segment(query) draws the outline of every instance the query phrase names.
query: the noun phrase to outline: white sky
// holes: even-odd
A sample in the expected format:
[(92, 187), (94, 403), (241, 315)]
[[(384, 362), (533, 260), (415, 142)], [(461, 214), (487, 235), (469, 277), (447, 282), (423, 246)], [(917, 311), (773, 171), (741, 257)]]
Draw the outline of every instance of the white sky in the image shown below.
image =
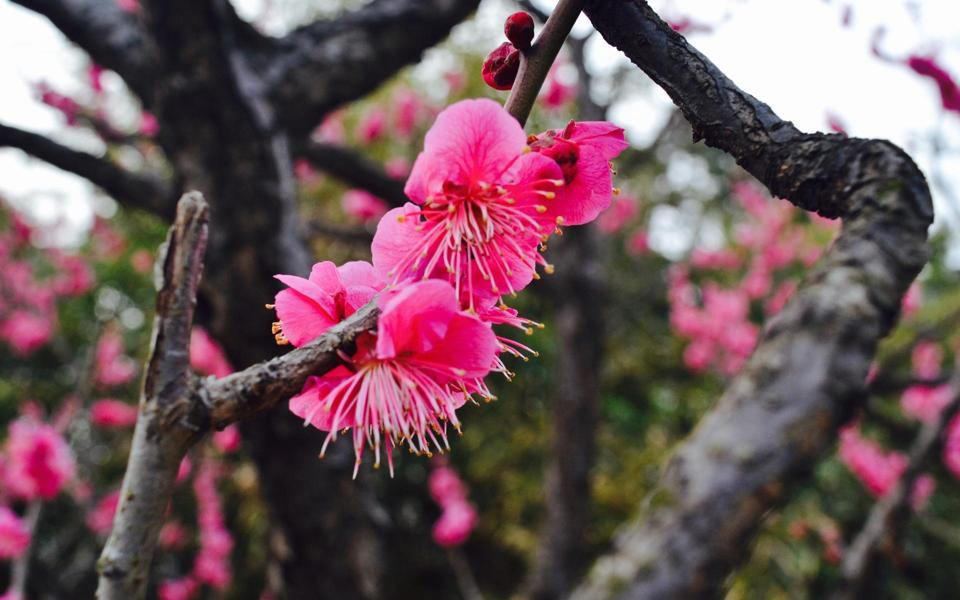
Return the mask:
[[(907, 149), (930, 177), (937, 168), (960, 197), (960, 114), (942, 114), (937, 90), (932, 82), (918, 77), (902, 66), (880, 62), (870, 54), (870, 38), (881, 24), (888, 29), (882, 46), (890, 55), (905, 56), (911, 52), (937, 51), (939, 61), (960, 78), (960, 0), (715, 0), (655, 0), (651, 3), (666, 17), (690, 16), (696, 21), (718, 26), (713, 33), (690, 35), (691, 42), (745, 90), (766, 102), (780, 115), (806, 131), (825, 130), (827, 112), (838, 115), (854, 136), (887, 138)], [(44, 80), (64, 93), (81, 95), (85, 88), (85, 59), (45, 20), (5, 0), (0, 2), (0, 121), (47, 134), (74, 147), (98, 153), (101, 147), (96, 139), (65, 128), (59, 115), (33, 100), (29, 83)], [(0, 149), (0, 195), (30, 209), (36, 217), (47, 221), (66, 220), (74, 231), (91, 220), (93, 187), (78, 178), (24, 157), (18, 150)], [(627, 128), (634, 143), (642, 144), (658, 129), (671, 105), (659, 88), (616, 106), (610, 118)], [(597, 37), (590, 46), (591, 67), (608, 72), (624, 59)], [(485, 5), (480, 20), (496, 25), (513, 6), (504, 2)], [(237, 0), (243, 15), (256, 15), (265, 0)], [(937, 135), (948, 150), (935, 165), (929, 142)], [(130, 124), (135, 123), (135, 110), (121, 102), (115, 111)], [(948, 209), (945, 195), (934, 187), (935, 204), (941, 219)], [(841, 27), (842, 6), (851, 4), (853, 17), (850, 28)], [(115, 76), (106, 80), (108, 88), (119, 89), (123, 85)], [(289, 0), (273, 0), (280, 8)], [(960, 227), (960, 220), (951, 219), (950, 224)], [(590, 28), (581, 22), (577, 32)], [(270, 23), (272, 32), (283, 27)]]

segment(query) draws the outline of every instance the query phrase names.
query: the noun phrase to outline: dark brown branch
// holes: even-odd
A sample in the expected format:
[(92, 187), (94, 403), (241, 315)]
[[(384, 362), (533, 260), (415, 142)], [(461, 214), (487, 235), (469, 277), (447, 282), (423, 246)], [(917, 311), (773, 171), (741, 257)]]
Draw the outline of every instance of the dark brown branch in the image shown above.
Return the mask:
[(583, 0), (561, 0), (543, 27), (530, 49), (521, 53), (521, 62), (515, 83), (505, 104), (505, 109), (523, 125), (529, 116), (537, 96), (556, 57), (581, 12), (584, 4)]
[(155, 80), (158, 70), (157, 55), (135, 15), (124, 12), (114, 0), (13, 0), (18, 4), (44, 16), (68, 38), (89, 54), (96, 63), (117, 72), (143, 101), (149, 105), (152, 100)]
[(305, 134), (315, 127), (326, 113), (345, 103), (363, 96), (391, 77), (401, 68), (418, 60), (426, 49), (440, 42), (452, 28), (476, 9), (480, 0), (378, 0), (335, 20), (316, 22), (296, 30), (278, 42), (278, 49), (269, 67), (268, 86), (282, 126), (295, 134)]
[(394, 207), (401, 206), (408, 201), (404, 191), (404, 181), (389, 176), (381, 167), (358, 152), (340, 145), (316, 142), (308, 142), (299, 148), (298, 154), (315, 167), (331, 175), (347, 185), (365, 190), (382, 199)]
[(673, 455), (640, 520), (619, 532), (613, 552), (599, 561), (574, 598), (633, 598), (714, 597), (731, 570), (750, 553), (744, 551), (766, 512), (784, 498), (788, 485), (804, 480), (836, 434), (838, 427), (864, 395), (864, 380), (878, 343), (897, 319), (902, 295), (928, 258), (927, 231), (933, 215), (929, 190), (922, 174), (904, 152), (889, 142), (804, 133), (775, 115), (769, 107), (742, 91), (640, 0), (590, 1), (584, 9), (598, 31), (668, 92), (693, 127), (696, 137), (733, 155), (741, 165), (778, 195), (805, 209), (845, 220), (840, 236), (782, 312), (768, 323), (754, 354), (714, 408)]
[(100, 600), (138, 599), (144, 597), (154, 548), (180, 463), (188, 448), (201, 435), (199, 429), (181, 426), (181, 419), (190, 413), (193, 388), (189, 359), (189, 343), (207, 236), (208, 206), (199, 193), (192, 192), (185, 195), (178, 204), (177, 217), (158, 258), (160, 269), (152, 343), (140, 400), (139, 413), (113, 528), (98, 562), (99, 581), (97, 595)]
[(842, 582), (833, 597), (837, 600), (852, 600), (865, 597), (882, 544), (886, 539), (896, 540), (909, 516), (912, 491), (915, 483), (925, 465), (936, 455), (942, 446), (945, 430), (960, 408), (960, 379), (954, 378), (951, 383), (953, 398), (943, 409), (936, 420), (924, 425), (910, 448), (907, 466), (896, 485), (881, 499), (877, 501), (871, 510), (864, 526), (845, 553), (841, 568)]
[(18, 148), (26, 153), (61, 169), (80, 176), (99, 186), (122, 205), (142, 209), (167, 219), (171, 218), (174, 212), (175, 198), (174, 193), (168, 184), (156, 177), (131, 173), (104, 159), (66, 147), (41, 135), (0, 124), (0, 147)]

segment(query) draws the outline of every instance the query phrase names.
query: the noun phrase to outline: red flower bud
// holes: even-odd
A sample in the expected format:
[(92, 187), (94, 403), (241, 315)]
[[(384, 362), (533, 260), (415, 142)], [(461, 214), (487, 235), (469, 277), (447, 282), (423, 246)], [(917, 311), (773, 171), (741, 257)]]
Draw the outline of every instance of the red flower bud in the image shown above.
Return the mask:
[(518, 73), (520, 59), (519, 51), (508, 42), (504, 42), (490, 53), (485, 60), (482, 67), (482, 76), (485, 82), (491, 87), (498, 90), (510, 90)]
[(514, 13), (507, 18), (505, 22), (504, 31), (506, 38), (511, 42), (513, 46), (519, 50), (525, 50), (530, 48), (534, 35), (534, 22), (531, 15), (522, 11)]

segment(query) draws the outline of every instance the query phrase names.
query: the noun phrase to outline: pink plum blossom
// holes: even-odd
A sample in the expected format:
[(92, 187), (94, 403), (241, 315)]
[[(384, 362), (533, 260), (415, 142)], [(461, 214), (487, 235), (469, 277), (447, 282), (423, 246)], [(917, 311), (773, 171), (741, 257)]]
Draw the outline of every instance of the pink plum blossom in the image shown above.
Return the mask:
[(554, 62), (549, 71), (544, 86), (544, 90), (539, 99), (545, 109), (549, 111), (557, 111), (576, 98), (577, 90), (577, 86), (563, 81), (561, 76), (562, 62), (558, 60)]
[(526, 152), (526, 137), (520, 125), (495, 102), (483, 99), (460, 101), (443, 110), (425, 137), (424, 149), (415, 162), (404, 191), (415, 203), (389, 211), (380, 221), (372, 246), (374, 266), (390, 281), (430, 277), (447, 278), (458, 291), (471, 295), (495, 296), (520, 290), (533, 279), (536, 264), (546, 264), (536, 249), (564, 218), (557, 210), (557, 190), (562, 184), (562, 175), (556, 163), (537, 153)]
[(144, 110), (141, 114), (139, 129), (140, 134), (150, 138), (155, 137), (160, 130), (159, 122), (156, 117), (151, 113)]
[(392, 102), (394, 110), (394, 132), (399, 139), (404, 140), (408, 140), (412, 135), (420, 120), (424, 108), (423, 103), (417, 94), (408, 89), (399, 89), (393, 95)]
[(632, 256), (641, 256), (646, 254), (650, 251), (649, 240), (646, 230), (639, 229), (630, 235), (626, 242), (626, 251)]
[(911, 492), (910, 503), (912, 508), (916, 511), (923, 511), (929, 503), (929, 499), (936, 490), (936, 481), (930, 474), (921, 474), (916, 478)]
[(100, 95), (102, 94), (104, 90), (102, 82), (102, 77), (104, 70), (101, 66), (95, 63), (91, 63), (89, 66), (87, 71), (88, 77), (91, 87), (95, 94)]
[(132, 426), (136, 423), (138, 412), (137, 407), (116, 399), (102, 399), (95, 402), (90, 408), (91, 421), (95, 426), (103, 428), (123, 428)]
[(123, 339), (115, 326), (108, 326), (104, 331), (97, 344), (95, 352), (95, 360), (96, 382), (103, 387), (114, 387), (128, 382), (135, 377), (137, 370), (137, 363), (124, 353)]
[(118, 489), (103, 496), (86, 516), (86, 525), (93, 531), (99, 535), (105, 535), (109, 533), (112, 528), (114, 519), (120, 498), (120, 490)]
[(5, 488), (12, 496), (26, 500), (40, 499), (52, 500), (74, 476), (75, 464), (71, 451), (63, 437), (51, 426), (40, 422), (31, 417), (22, 417), (11, 422), (8, 429), (9, 433), (5, 449), (7, 458), (3, 472)]
[(224, 523), (220, 496), (216, 488), (218, 471), (218, 465), (208, 460), (202, 464), (194, 481), (194, 491), (197, 499), (200, 548), (195, 558), (193, 575), (197, 581), (207, 584), (216, 590), (223, 590), (229, 585), (232, 575), (230, 556), (233, 546), (233, 539)]
[(0, 338), (6, 341), (19, 356), (27, 356), (46, 344), (53, 336), (54, 323), (51, 317), (38, 314), (28, 310), (18, 309), (5, 316), (0, 322)]
[(313, 340), (329, 328), (355, 312), (370, 300), (384, 285), (382, 278), (369, 263), (359, 261), (349, 262), (339, 267), (330, 261), (314, 264), (308, 279), (290, 275), (277, 275), (276, 278), (289, 287), (276, 295), (275, 305), (279, 321), (273, 326), (279, 343), (288, 342), (298, 347)]
[(154, 258), (150, 251), (142, 249), (134, 252), (130, 258), (131, 265), (137, 273), (146, 274), (152, 270), (154, 263)]
[(23, 520), (8, 507), (0, 505), (0, 559), (7, 560), (19, 558), (29, 546), (31, 538), (30, 532)]
[(947, 428), (943, 451), (943, 456), (944, 464), (953, 475), (960, 480), (960, 416), (955, 416), (951, 421)]
[(400, 156), (390, 158), (386, 163), (384, 167), (387, 174), (391, 177), (398, 179), (405, 179), (409, 174), (411, 166), (408, 160), (404, 157)]
[(531, 141), (531, 147), (535, 152), (551, 158), (560, 166), (565, 184), (555, 203), (555, 210), (567, 225), (580, 225), (591, 221), (609, 206), (614, 193), (610, 162), (629, 145), (625, 142), (623, 129), (606, 122), (580, 122), (570, 121), (564, 129), (549, 130), (538, 135)]
[(632, 219), (637, 215), (638, 209), (638, 202), (635, 198), (627, 196), (621, 196), (613, 202), (610, 207), (601, 213), (597, 221), (597, 226), (599, 230), (607, 234), (612, 234), (617, 232), (624, 228), (628, 223)]
[(235, 424), (228, 426), (222, 430), (214, 433), (212, 437), (215, 447), (225, 454), (234, 452), (239, 449), (241, 442), (241, 438), (239, 429)]
[(451, 503), (465, 500), (467, 496), (467, 490), (456, 471), (448, 465), (442, 463), (431, 471), (428, 481), (428, 486), (431, 496), (438, 505), (443, 506)]
[(383, 137), (386, 131), (387, 117), (386, 111), (382, 107), (376, 106), (368, 110), (357, 125), (356, 135), (359, 142), (365, 145), (371, 144), (377, 141)]
[(308, 183), (316, 180), (319, 174), (315, 170), (308, 160), (300, 158), (294, 162), (294, 174), (298, 181), (305, 183)]
[[(446, 425), (461, 427), (455, 411), (469, 399), (471, 391), (489, 395), (480, 380), (491, 370), (499, 347), (490, 325), (461, 309), (453, 288), (445, 281), (429, 280), (411, 284), (377, 297), (380, 310), (376, 336), (363, 333), (356, 342), (357, 350), (347, 367), (341, 366), (320, 377), (309, 378), (302, 392), (290, 400), (290, 410), (306, 422), (328, 433), (321, 455), (342, 429), (352, 428), (357, 470), (365, 445), (371, 445), (375, 458), (375, 466), (379, 464), (381, 446), (385, 445), (387, 460), (392, 472), (392, 448), (406, 443), (412, 452), (429, 454), (431, 445), (439, 450), (447, 448)], [(288, 328), (281, 315), (282, 328)]]
[(158, 542), (161, 547), (167, 550), (176, 549), (180, 548), (186, 544), (188, 537), (185, 527), (178, 521), (169, 521), (163, 524), (159, 533)]
[(157, 592), (159, 600), (189, 600), (194, 597), (199, 589), (200, 584), (192, 577), (188, 577), (172, 580), (163, 581), (158, 586)]
[(960, 87), (952, 75), (946, 71), (934, 57), (910, 56), (907, 61), (907, 65), (918, 74), (932, 79), (937, 85), (940, 93), (942, 106), (945, 110), (960, 113)]
[(940, 375), (943, 356), (943, 351), (939, 344), (929, 341), (920, 341), (914, 348), (912, 354), (912, 371), (915, 376), (922, 379), (933, 379)]
[(477, 523), (477, 514), (473, 506), (466, 502), (455, 502), (444, 507), (441, 516), (433, 526), (432, 535), (437, 544), (444, 547), (450, 547), (463, 544), (469, 536)]
[(202, 374), (221, 378), (232, 373), (233, 369), (227, 358), (223, 349), (209, 334), (205, 329), (196, 325), (192, 330), (189, 350), (191, 367), (196, 371)]
[(314, 131), (311, 135), (312, 138), (318, 141), (337, 144), (345, 142), (346, 136), (346, 131), (343, 122), (343, 117), (342, 112), (337, 111), (328, 115)]
[(342, 207), (345, 213), (355, 220), (365, 223), (376, 220), (383, 216), (389, 209), (389, 205), (383, 200), (364, 190), (354, 189), (344, 193), (342, 197)]
[(707, 250), (700, 248), (696, 248), (691, 252), (690, 262), (691, 266), (700, 269), (712, 269), (724, 271), (736, 269), (743, 263), (742, 258), (739, 253), (732, 249), (726, 248), (718, 250)]
[(908, 464), (906, 456), (898, 452), (885, 452), (874, 442), (861, 437), (859, 430), (855, 425), (844, 427), (840, 434), (840, 444), (839, 453), (840, 459), (861, 482), (873, 496), (880, 497), (886, 495), (899, 479)]
[(903, 316), (906, 318), (914, 315), (919, 309), (922, 299), (922, 287), (916, 280), (908, 289), (903, 299), (901, 308)]

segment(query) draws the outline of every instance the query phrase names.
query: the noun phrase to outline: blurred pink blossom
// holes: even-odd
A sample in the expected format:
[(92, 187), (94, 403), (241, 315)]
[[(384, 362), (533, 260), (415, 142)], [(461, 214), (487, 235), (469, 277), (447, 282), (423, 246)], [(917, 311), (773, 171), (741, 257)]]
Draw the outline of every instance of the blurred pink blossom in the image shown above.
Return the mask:
[(103, 496), (86, 516), (86, 525), (93, 531), (99, 535), (104, 535), (110, 532), (119, 502), (120, 498), (120, 490), (118, 489)]
[(347, 215), (354, 219), (364, 223), (378, 220), (381, 217), (389, 210), (389, 205), (383, 200), (364, 190), (355, 189), (347, 191), (343, 194), (341, 203), (344, 211)]
[(199, 326), (194, 326), (191, 335), (189, 352), (191, 367), (198, 372), (205, 375), (209, 375), (219, 378), (225, 377), (233, 372), (233, 368), (229, 362), (221, 345), (209, 335), (205, 329)]
[(10, 422), (8, 429), (9, 434), (5, 447), (6, 460), (3, 471), (5, 488), (12, 496), (29, 501), (38, 498), (45, 500), (52, 500), (74, 476), (75, 470), (74, 458), (67, 443), (54, 428), (31, 417), (22, 417)]
[(91, 421), (95, 426), (103, 428), (120, 428), (131, 427), (136, 423), (138, 412), (137, 407), (122, 401), (114, 399), (102, 399), (95, 402), (90, 408)]
[(103, 387), (113, 387), (127, 383), (135, 377), (138, 363), (124, 353), (123, 339), (116, 325), (111, 324), (105, 328), (97, 344), (95, 352), (95, 370), (97, 384)]
[(31, 538), (31, 534), (23, 520), (15, 513), (5, 506), (0, 505), (0, 559), (7, 560), (19, 558), (29, 546)]

